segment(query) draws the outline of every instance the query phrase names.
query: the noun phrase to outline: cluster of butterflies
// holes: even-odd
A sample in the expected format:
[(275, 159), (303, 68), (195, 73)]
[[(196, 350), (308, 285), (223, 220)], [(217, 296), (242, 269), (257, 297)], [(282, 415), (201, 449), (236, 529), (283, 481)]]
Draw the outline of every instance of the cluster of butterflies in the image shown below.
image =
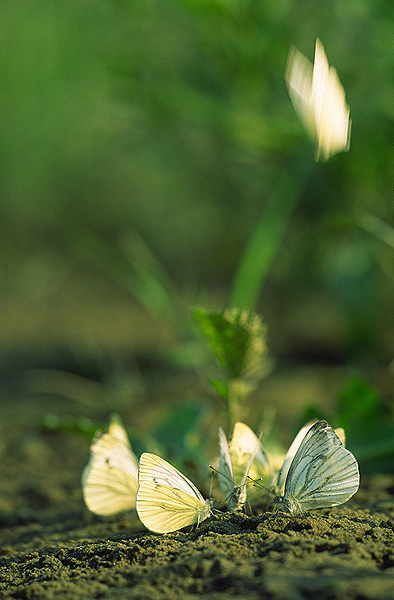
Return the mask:
[[(344, 503), (357, 491), (359, 484), (359, 471), (356, 459), (344, 446), (344, 430), (334, 430), (325, 420), (309, 423), (300, 430), (290, 447), (277, 474), (273, 470), (258, 438), (248, 426), (240, 422), (235, 424), (233, 435), (229, 444), (223, 429), (219, 428), (220, 459), (216, 470), (220, 487), (226, 499), (228, 510), (232, 511), (240, 510), (259, 487), (261, 481), (271, 482), (271, 490), (275, 495), (272, 503), (276, 508), (294, 515), (313, 509), (331, 507)], [(92, 512), (104, 516), (135, 508), (140, 520), (149, 530), (159, 533), (168, 533), (193, 524), (197, 525), (212, 514), (212, 499), (205, 500), (192, 482), (172, 465), (155, 454), (143, 453), (138, 461), (131, 449), (127, 434), (118, 418), (113, 418), (110, 423), (108, 433), (98, 432), (92, 442), (90, 459), (82, 474), (82, 486), (85, 503)]]

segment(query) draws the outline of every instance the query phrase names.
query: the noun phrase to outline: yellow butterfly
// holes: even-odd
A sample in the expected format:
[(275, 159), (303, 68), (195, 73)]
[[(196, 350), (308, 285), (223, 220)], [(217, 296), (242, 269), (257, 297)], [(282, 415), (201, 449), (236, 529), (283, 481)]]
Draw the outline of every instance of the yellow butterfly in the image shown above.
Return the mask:
[(110, 423), (108, 433), (97, 432), (92, 442), (90, 459), (82, 474), (82, 487), (84, 500), (90, 511), (103, 516), (115, 514), (135, 507), (138, 484), (138, 466), (137, 459), (131, 449), (127, 434), (118, 417), (112, 416)]
[(191, 481), (173, 466), (159, 456), (149, 453), (143, 453), (140, 458), (139, 469), (139, 485), (136, 506), (137, 512), (142, 523), (150, 530), (159, 533), (166, 533), (178, 530), (189, 525), (198, 524), (210, 516), (211, 512), (211, 501), (204, 499), (199, 491)]

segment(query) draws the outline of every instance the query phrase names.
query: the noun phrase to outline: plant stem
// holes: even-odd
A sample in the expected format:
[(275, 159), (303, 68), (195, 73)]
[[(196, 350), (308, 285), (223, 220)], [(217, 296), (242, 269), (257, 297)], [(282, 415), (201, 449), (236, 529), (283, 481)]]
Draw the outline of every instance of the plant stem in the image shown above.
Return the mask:
[(299, 198), (301, 191), (304, 187), (307, 177), (306, 173), (293, 177), (288, 173), (284, 173), (263, 211), (262, 215), (247, 244), (236, 273), (233, 284), (230, 299), (229, 306), (242, 309), (255, 310), (261, 288), (271, 266), (272, 261), (278, 249), (293, 210)]

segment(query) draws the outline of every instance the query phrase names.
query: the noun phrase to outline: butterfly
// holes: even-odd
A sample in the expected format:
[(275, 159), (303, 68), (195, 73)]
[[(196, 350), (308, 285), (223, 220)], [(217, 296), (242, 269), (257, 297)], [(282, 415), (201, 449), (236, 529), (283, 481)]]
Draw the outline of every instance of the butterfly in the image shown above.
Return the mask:
[(127, 434), (118, 417), (113, 415), (110, 422), (108, 433), (98, 432), (94, 437), (90, 448), (91, 452), (89, 461), (82, 474), (82, 487), (84, 500), (89, 510), (99, 515), (106, 516), (134, 508), (138, 483), (138, 461), (131, 449)]
[(291, 99), (294, 107), (304, 124), (309, 134), (316, 142), (316, 160), (321, 158), (325, 161), (336, 153), (349, 150), (351, 123), (349, 119), (349, 108), (345, 101), (345, 94), (335, 69), (329, 66), (322, 43), (317, 38), (316, 43), (314, 65), (300, 52), (293, 46), (290, 51), (287, 63), (285, 77)]
[(139, 479), (139, 485), (137, 493), (136, 507), (138, 515), (142, 523), (150, 530), (157, 533), (168, 533), (196, 523), (197, 525), (210, 516), (211, 512), (211, 500), (204, 500), (200, 492), (188, 478), (166, 461), (157, 455), (149, 453), (143, 453), (140, 458), (138, 475)]
[(218, 477), (220, 488), (225, 496), (229, 510), (233, 512), (242, 508), (246, 501), (247, 495), (246, 485), (248, 476), (252, 466), (255, 460), (257, 477), (261, 474), (262, 470), (266, 470), (269, 468), (268, 461), (263, 453), (259, 439), (249, 427), (241, 422), (237, 422), (234, 427), (232, 438), (229, 445), (223, 429), (219, 426), (219, 444), (221, 457), (220, 458), (218, 470)]
[(306, 432), (302, 429), (296, 437), (289, 450), (278, 476), (276, 485), (277, 495), (273, 502), (279, 509), (292, 514), (299, 514), (312, 509), (330, 507), (344, 503), (356, 492), (359, 486), (359, 471), (357, 462), (353, 454), (345, 448), (340, 438), (326, 421), (322, 420), (311, 425)]
[[(287, 475), (290, 465), (306, 433), (314, 424), (318, 422), (317, 420), (310, 420), (303, 426), (297, 434), (284, 457), (282, 456), (283, 463), (279, 470), (275, 486), (276, 493), (279, 495), (284, 493), (284, 488)], [(335, 432), (345, 447), (345, 431), (341, 428), (336, 428)]]

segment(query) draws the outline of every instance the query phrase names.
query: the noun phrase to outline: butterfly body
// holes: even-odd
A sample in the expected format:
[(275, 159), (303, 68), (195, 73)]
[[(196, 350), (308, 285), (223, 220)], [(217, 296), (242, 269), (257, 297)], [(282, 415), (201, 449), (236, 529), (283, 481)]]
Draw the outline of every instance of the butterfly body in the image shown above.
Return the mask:
[(226, 498), (227, 506), (230, 512), (235, 512), (243, 508), (247, 498), (246, 484), (240, 485), (239, 486), (235, 485), (230, 493)]
[(300, 503), (295, 499), (291, 497), (286, 498), (282, 496), (278, 496), (274, 499), (273, 503), (276, 507), (276, 509), (281, 511), (285, 513), (289, 513), (293, 515), (302, 514), (304, 511)]
[(234, 489), (231, 497), (233, 505), (238, 506), (245, 504), (247, 495), (246, 491), (246, 487), (245, 485), (241, 485), (239, 486), (234, 486)]

